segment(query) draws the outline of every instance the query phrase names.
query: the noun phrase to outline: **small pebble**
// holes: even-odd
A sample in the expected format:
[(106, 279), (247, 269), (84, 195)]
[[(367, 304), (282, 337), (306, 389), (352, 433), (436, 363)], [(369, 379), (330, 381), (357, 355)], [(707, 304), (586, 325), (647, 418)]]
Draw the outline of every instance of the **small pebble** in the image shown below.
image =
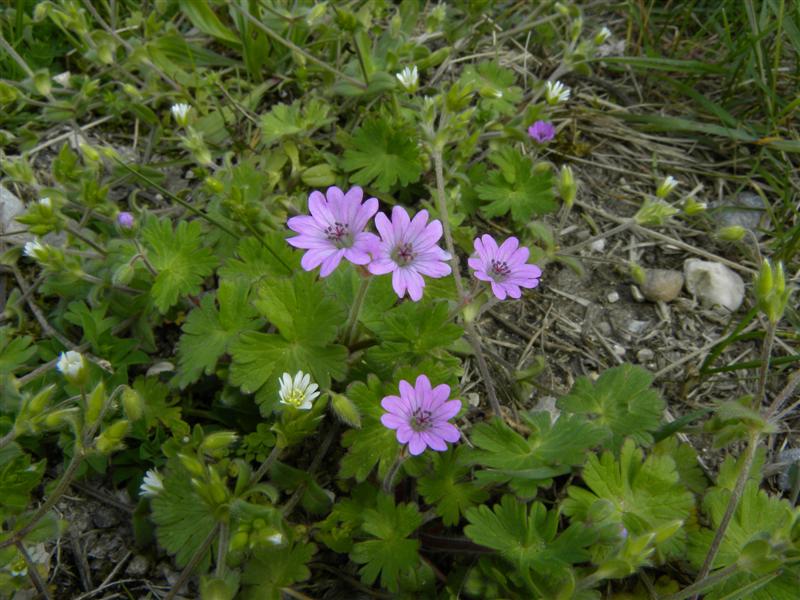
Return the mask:
[(607, 296), (607, 299), (609, 303), (614, 303), (618, 302), (620, 298), (619, 294), (615, 291), (611, 291)]
[(600, 253), (604, 251), (606, 244), (605, 238), (601, 238), (594, 241), (589, 244), (589, 248), (594, 252)]
[(599, 333), (607, 337), (612, 334), (612, 328), (610, 324), (606, 321), (602, 321), (597, 325), (597, 329)]
[(687, 291), (695, 296), (705, 305), (710, 307), (717, 305), (721, 306), (732, 312), (736, 311), (741, 305), (744, 298), (745, 288), (743, 280), (739, 275), (723, 264), (695, 259), (687, 259), (684, 264), (685, 283)]
[(149, 561), (144, 555), (135, 555), (128, 565), (125, 572), (127, 576), (136, 577), (144, 576), (148, 572), (149, 566)]
[(631, 294), (634, 300), (635, 301), (640, 303), (645, 301), (645, 298), (640, 290), (637, 285), (631, 285)]
[(626, 352), (625, 348), (618, 344), (613, 344), (612, 347), (613, 352), (618, 356), (622, 357), (625, 356)]
[(645, 280), (641, 287), (641, 291), (645, 298), (653, 302), (669, 302), (678, 297), (683, 286), (684, 278), (680, 272), (672, 270), (660, 269), (648, 269), (645, 273)]
[(627, 323), (625, 327), (630, 333), (635, 334), (639, 334), (645, 331), (645, 329), (649, 327), (651, 323), (650, 321), (632, 320)]
[(646, 363), (654, 358), (654, 352), (649, 349), (645, 348), (638, 351), (636, 357), (637, 355), (637, 360), (641, 363)]
[(717, 205), (713, 209), (712, 215), (719, 227), (738, 226), (754, 231), (769, 224), (764, 201), (762, 197), (752, 192), (746, 191), (741, 193), (732, 201)]

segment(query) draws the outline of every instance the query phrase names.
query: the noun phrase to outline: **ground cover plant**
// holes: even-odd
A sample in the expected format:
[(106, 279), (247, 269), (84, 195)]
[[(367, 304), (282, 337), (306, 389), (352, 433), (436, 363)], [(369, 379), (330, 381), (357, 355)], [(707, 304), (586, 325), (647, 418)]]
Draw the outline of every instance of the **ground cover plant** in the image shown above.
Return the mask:
[(671, 3), (353, 1), (349, 2), (16, 0), (0, 8), (0, 170), (0, 598), (389, 598), (795, 598), (800, 580), (800, 452), (793, 434), (799, 377), (797, 285), (799, 241), (796, 123), (800, 10), (783, 0)]

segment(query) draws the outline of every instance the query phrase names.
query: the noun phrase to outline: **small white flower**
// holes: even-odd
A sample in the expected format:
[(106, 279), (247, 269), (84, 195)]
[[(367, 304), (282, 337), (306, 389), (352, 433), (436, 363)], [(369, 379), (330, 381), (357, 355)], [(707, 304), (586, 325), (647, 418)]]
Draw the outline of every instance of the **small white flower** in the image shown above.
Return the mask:
[(417, 65), (415, 65), (410, 68), (406, 67), (400, 72), (396, 74), (396, 77), (407, 92), (412, 93), (417, 90), (419, 81)]
[(605, 43), (611, 36), (611, 31), (607, 27), (603, 27), (596, 35), (595, 33), (594, 41), (595, 45), (599, 46)]
[(551, 80), (546, 83), (545, 94), (546, 100), (548, 104), (555, 105), (569, 100), (571, 93), (570, 89), (565, 86), (559, 81), (552, 82)]
[(146, 472), (142, 483), (140, 486), (140, 496), (153, 498), (163, 491), (163, 481), (161, 476), (156, 469), (151, 469)]
[(82, 354), (75, 351), (71, 350), (66, 352), (62, 352), (60, 355), (56, 365), (57, 369), (69, 379), (75, 380), (80, 378), (85, 368), (85, 360)]
[(182, 126), (186, 126), (188, 122), (188, 117), (190, 112), (192, 108), (189, 104), (185, 103), (179, 103), (172, 105), (170, 110), (173, 117), (178, 124)]
[(271, 543), (275, 545), (279, 545), (283, 543), (283, 538), (282, 534), (279, 532), (267, 537), (267, 540), (271, 542)]
[(63, 87), (69, 87), (71, 75), (70, 71), (66, 71), (52, 77), (53, 81), (54, 81), (58, 84)]
[(663, 199), (667, 197), (678, 184), (678, 181), (671, 176), (666, 176), (663, 180), (659, 185), (656, 191), (656, 196)]
[(39, 204), (43, 207), (47, 209), (51, 209), (52, 207), (52, 203), (50, 198), (48, 197), (44, 197), (39, 200)]
[(313, 400), (320, 395), (317, 384), (310, 382), (310, 375), (298, 370), (293, 380), (289, 373), (284, 373), (280, 379), (280, 387), (279, 394), (281, 403), (300, 409), (305, 410), (311, 409)]
[(23, 248), (23, 254), (28, 257), (37, 260), (41, 260), (46, 252), (46, 248), (38, 239), (32, 241), (26, 242)]

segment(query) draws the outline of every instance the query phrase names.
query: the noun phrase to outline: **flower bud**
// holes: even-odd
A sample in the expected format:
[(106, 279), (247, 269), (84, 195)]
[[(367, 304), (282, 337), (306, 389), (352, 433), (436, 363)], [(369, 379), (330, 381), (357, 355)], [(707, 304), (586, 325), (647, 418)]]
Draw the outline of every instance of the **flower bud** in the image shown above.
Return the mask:
[(213, 192), (218, 194), (223, 192), (225, 188), (223, 183), (218, 179), (212, 176), (207, 176), (204, 182), (207, 187)]
[(122, 87), (123, 92), (127, 95), (134, 100), (141, 100), (142, 96), (141, 92), (134, 86), (126, 82)]
[(95, 438), (95, 448), (102, 454), (108, 454), (123, 447), (123, 440), (129, 429), (130, 424), (128, 420), (122, 419), (113, 423), (107, 428), (100, 435)]
[(361, 415), (356, 405), (347, 396), (340, 394), (332, 394), (331, 407), (334, 413), (341, 421), (350, 426), (356, 428), (361, 428)]
[(88, 162), (95, 163), (99, 163), (101, 159), (100, 153), (88, 144), (80, 143), (79, 147), (84, 157)]
[(130, 421), (137, 421), (144, 415), (144, 404), (143, 400), (138, 392), (128, 386), (125, 386), (121, 395), (121, 399), (124, 413)]
[(667, 197), (678, 184), (678, 181), (671, 176), (666, 176), (659, 185), (656, 191), (656, 196), (663, 199)]
[(125, 263), (116, 269), (112, 275), (112, 283), (115, 285), (129, 285), (135, 274), (135, 268), (129, 263)]
[(655, 201), (647, 200), (633, 218), (637, 224), (644, 226), (657, 226), (662, 225), (672, 216), (678, 213), (678, 210), (666, 203), (661, 201)]
[(187, 136), (182, 139), (183, 146), (190, 152), (191, 152), (197, 162), (204, 166), (210, 166), (213, 162), (211, 154), (203, 139), (202, 134), (190, 128)]
[(184, 467), (192, 475), (196, 477), (204, 477), (205, 471), (203, 466), (198, 459), (193, 456), (183, 453), (179, 453), (178, 457)]
[(221, 449), (222, 451), (235, 442), (239, 438), (235, 432), (227, 431), (219, 431), (206, 436), (200, 447), (202, 451), (210, 455), (217, 455)]
[(100, 382), (88, 396), (85, 417), (85, 423), (89, 425), (93, 424), (99, 419), (106, 401), (106, 391), (103, 382)]
[(43, 413), (50, 403), (50, 399), (55, 388), (55, 385), (49, 385), (41, 390), (32, 398), (28, 402), (24, 410), (27, 417), (35, 417)]
[(736, 225), (720, 228), (716, 234), (719, 240), (730, 242), (735, 242), (743, 239), (746, 234), (746, 230), (743, 226)]
[(607, 27), (603, 27), (600, 31), (596, 33), (593, 40), (595, 45), (599, 46), (605, 43), (611, 36), (611, 31)]
[(633, 281), (638, 285), (643, 285), (646, 279), (646, 273), (643, 267), (635, 263), (631, 263), (629, 267), (630, 275)]
[(71, 350), (66, 352), (61, 353), (56, 365), (57, 369), (64, 375), (65, 379), (71, 383), (79, 386), (85, 383), (88, 376), (88, 369), (85, 359), (81, 353)]
[(408, 92), (412, 94), (417, 91), (419, 82), (418, 71), (417, 66), (413, 65), (410, 67), (407, 66), (400, 72), (395, 75), (403, 88)]
[(186, 103), (178, 103), (173, 105), (172, 104), (170, 111), (174, 119), (179, 126), (185, 127), (189, 124), (192, 107)]
[(684, 213), (688, 216), (693, 216), (701, 213), (707, 210), (707, 204), (703, 202), (699, 202), (694, 199), (690, 197), (686, 199), (684, 203), (683, 208)]
[(123, 212), (118, 213), (116, 221), (119, 227), (124, 230), (132, 230), (135, 225), (135, 219), (132, 213), (125, 211), (121, 211)]
[(34, 87), (39, 94), (43, 96), (48, 96), (51, 91), (51, 77), (49, 72), (47, 69), (43, 69), (33, 74), (33, 83)]
[(571, 208), (575, 199), (577, 191), (577, 184), (574, 178), (573, 172), (570, 166), (564, 165), (561, 170), (558, 185), (558, 190), (560, 195), (568, 208)]
[(47, 414), (44, 421), (45, 426), (50, 429), (56, 429), (68, 424), (72, 421), (78, 409), (73, 407), (74, 408), (61, 409)]
[(783, 265), (779, 262), (775, 268), (768, 260), (764, 259), (755, 281), (755, 293), (758, 306), (773, 325), (781, 319), (785, 311), (792, 290), (786, 287)]

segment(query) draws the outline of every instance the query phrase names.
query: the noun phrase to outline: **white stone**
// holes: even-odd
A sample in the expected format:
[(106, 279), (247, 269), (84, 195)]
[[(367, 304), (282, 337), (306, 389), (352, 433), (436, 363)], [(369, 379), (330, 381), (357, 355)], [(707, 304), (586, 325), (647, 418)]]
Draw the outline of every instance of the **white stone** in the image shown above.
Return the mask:
[(613, 344), (612, 347), (613, 353), (620, 357), (624, 357), (626, 353), (626, 349), (622, 346), (618, 344)]
[(618, 302), (620, 298), (619, 294), (615, 291), (611, 291), (607, 296), (607, 299), (609, 303), (614, 303)]
[(599, 239), (595, 240), (589, 244), (589, 248), (594, 252), (599, 253), (603, 252), (606, 246), (606, 241), (604, 237)]
[[(15, 218), (25, 212), (25, 208), (21, 200), (13, 193), (0, 184), (0, 234), (4, 234), (8, 232), (23, 231), (27, 228), (16, 221)], [(4, 235), (3, 240), (10, 243), (15, 243), (22, 244), (33, 239), (32, 235), (25, 232), (12, 235)]]
[(744, 298), (745, 288), (743, 280), (739, 275), (723, 264), (695, 259), (687, 259), (684, 264), (685, 285), (688, 292), (694, 295), (706, 306), (712, 307), (716, 305), (721, 306), (732, 312), (736, 311), (741, 305)]

